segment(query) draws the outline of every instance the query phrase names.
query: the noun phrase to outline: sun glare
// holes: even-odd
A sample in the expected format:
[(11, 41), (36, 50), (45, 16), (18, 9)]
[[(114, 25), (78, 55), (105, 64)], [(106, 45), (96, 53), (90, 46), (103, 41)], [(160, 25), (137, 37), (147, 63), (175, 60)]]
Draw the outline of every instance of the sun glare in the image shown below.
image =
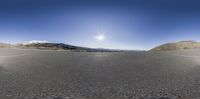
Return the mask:
[(99, 41), (104, 41), (105, 40), (105, 36), (101, 34), (96, 36), (95, 35), (95, 39)]

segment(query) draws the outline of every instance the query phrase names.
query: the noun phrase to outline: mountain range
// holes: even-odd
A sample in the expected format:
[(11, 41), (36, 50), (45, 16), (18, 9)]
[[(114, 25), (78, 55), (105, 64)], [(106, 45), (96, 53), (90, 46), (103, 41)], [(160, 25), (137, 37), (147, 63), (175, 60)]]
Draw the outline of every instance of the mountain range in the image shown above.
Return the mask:
[(14, 48), (29, 49), (37, 49), (52, 50), (67, 50), (71, 51), (86, 52), (104, 52), (123, 51), (121, 50), (108, 49), (98, 48), (90, 48), (77, 46), (65, 44), (63, 43), (57, 43), (41, 42), (31, 42), (26, 43), (22, 43), (14, 44), (4, 43), (0, 43), (0, 48)]
[[(125, 51), (123, 50), (106, 49), (102, 48), (91, 48), (76, 46), (66, 44), (62, 43), (52, 43), (41, 41), (43, 42), (39, 42), (33, 41), (35, 42), (22, 43), (14, 44), (4, 43), (0, 43), (0, 48), (13, 48), (30, 49), (36, 49), (53, 50), (63, 50), (76, 51), (81, 52), (79, 51), (92, 52), (106, 52), (121, 51)], [(157, 46), (149, 50), (152, 51), (167, 51), (178, 50), (195, 49), (200, 49), (200, 42), (193, 41), (187, 40), (189, 41), (183, 41), (168, 43)]]

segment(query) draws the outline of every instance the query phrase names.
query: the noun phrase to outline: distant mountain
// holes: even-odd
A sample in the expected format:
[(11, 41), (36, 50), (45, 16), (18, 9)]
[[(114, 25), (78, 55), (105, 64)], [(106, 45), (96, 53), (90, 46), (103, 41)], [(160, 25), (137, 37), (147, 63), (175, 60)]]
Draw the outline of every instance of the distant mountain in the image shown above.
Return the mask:
[(76, 46), (66, 44), (62, 43), (29, 43), (27, 44), (23, 44), (16, 46), (19, 48), (38, 49), (54, 50), (66, 50), (75, 51), (79, 51), (94, 52), (107, 52), (122, 51), (120, 50), (105, 49), (101, 48), (91, 48)]
[(20, 44), (14, 46), (17, 48), (30, 49), (37, 49), (52, 50), (63, 50), (78, 51), (93, 51), (93, 49), (84, 47), (75, 46), (62, 43), (28, 43), (24, 44)]
[(121, 51), (123, 50), (114, 50), (110, 49), (96, 48), (91, 48), (76, 46), (66, 44), (62, 43), (49, 43), (45, 41), (28, 41), (30, 42), (16, 44), (0, 43), (0, 48), (14, 48), (29, 49), (37, 49), (52, 50), (67, 50), (71, 51), (86, 52), (108, 52)]
[(21, 43), (25, 45), (26, 44), (28, 44), (41, 43), (48, 43), (48, 41), (44, 40), (33, 40), (25, 42)]
[(0, 43), (0, 48), (11, 48), (13, 46), (11, 44), (5, 43)]
[(152, 49), (150, 50), (152, 51), (163, 51), (178, 50), (193, 49), (200, 49), (200, 42), (192, 41), (181, 41), (179, 42), (167, 43), (156, 47)]

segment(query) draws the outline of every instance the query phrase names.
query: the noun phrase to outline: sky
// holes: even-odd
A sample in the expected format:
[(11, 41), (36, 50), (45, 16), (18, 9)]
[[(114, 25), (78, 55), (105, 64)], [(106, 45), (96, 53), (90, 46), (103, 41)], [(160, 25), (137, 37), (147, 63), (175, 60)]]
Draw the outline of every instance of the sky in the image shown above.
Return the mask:
[(0, 42), (16, 43), (25, 42), (33, 40), (41, 40), (51, 42), (64, 43), (73, 45), (80, 46), (95, 48), (126, 49), (139, 50), (147, 50), (164, 43), (180, 41), (185, 40), (191, 40), (200, 41), (200, 0), (0, 0)]

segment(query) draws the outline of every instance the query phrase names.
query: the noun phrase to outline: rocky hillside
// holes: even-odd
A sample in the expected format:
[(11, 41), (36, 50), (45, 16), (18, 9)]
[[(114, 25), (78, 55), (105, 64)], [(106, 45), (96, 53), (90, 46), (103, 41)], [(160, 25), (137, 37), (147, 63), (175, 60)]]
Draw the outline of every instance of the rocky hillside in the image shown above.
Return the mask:
[(150, 50), (153, 51), (163, 51), (178, 50), (193, 49), (200, 49), (200, 42), (192, 41), (181, 41), (179, 42), (167, 43), (159, 46), (152, 49)]

